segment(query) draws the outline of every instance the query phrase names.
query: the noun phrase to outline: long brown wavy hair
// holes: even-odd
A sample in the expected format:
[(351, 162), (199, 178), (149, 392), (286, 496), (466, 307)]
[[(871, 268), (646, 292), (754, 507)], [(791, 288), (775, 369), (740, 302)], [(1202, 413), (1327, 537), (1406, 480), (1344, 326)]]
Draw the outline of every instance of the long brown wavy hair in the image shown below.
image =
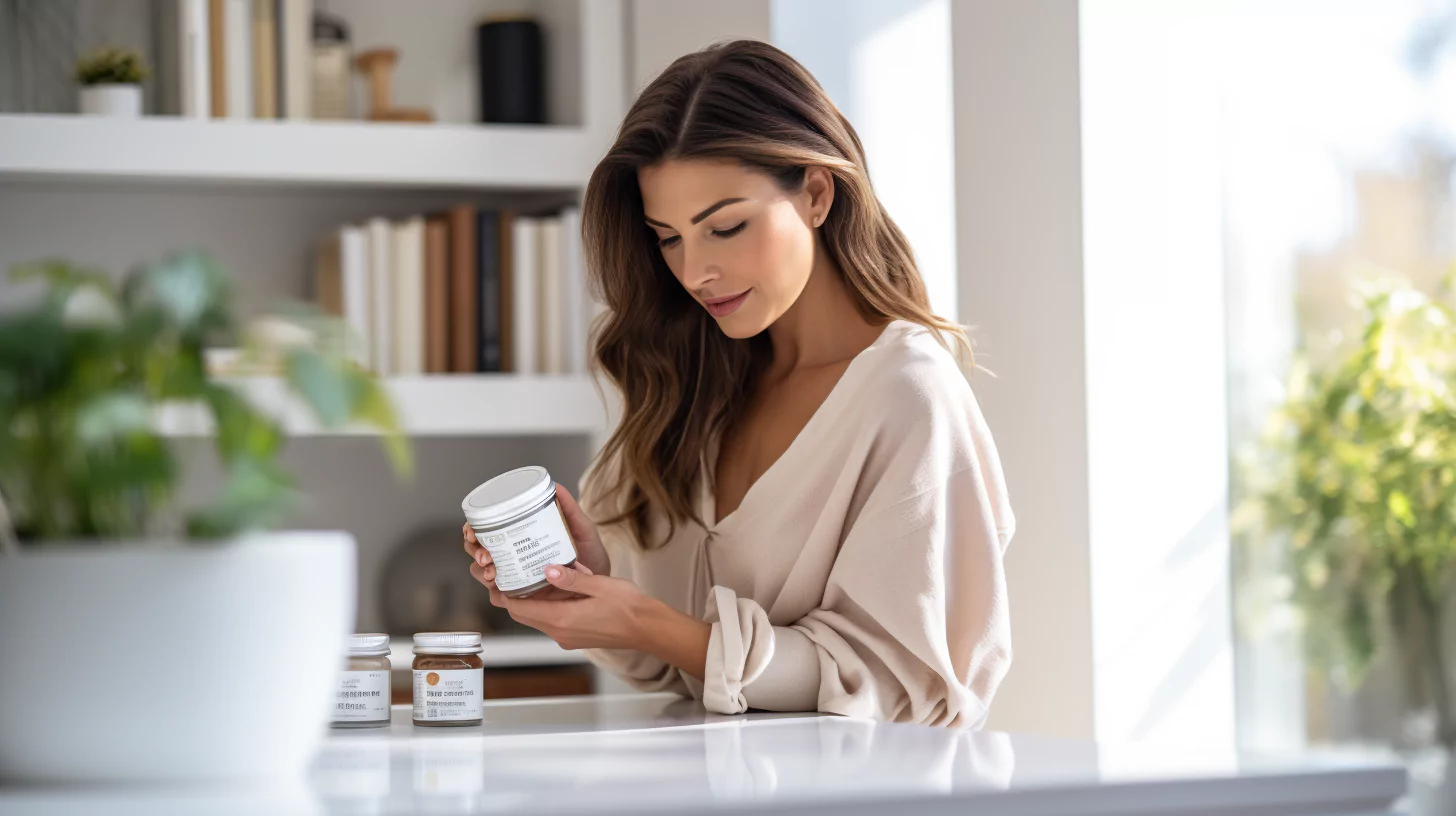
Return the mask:
[[(670, 272), (645, 221), (637, 170), (669, 160), (727, 160), (768, 175), (787, 193), (800, 192), (808, 166), (827, 167), (835, 183), (832, 206), (820, 229), (820, 244), (846, 283), (860, 313), (873, 325), (901, 318), (932, 329), (942, 344), (952, 337), (970, 361), (970, 346), (962, 327), (933, 315), (910, 245), (874, 194), (860, 138), (812, 75), (785, 52), (761, 41), (741, 40), (717, 44), (678, 59), (642, 91), (627, 114), (607, 155), (595, 168), (585, 192), (581, 227), (593, 292), (607, 307), (593, 332), (594, 360), (622, 395), (622, 420), (598, 455), (586, 489), (606, 512), (601, 524), (627, 523), (639, 547), (654, 548), (670, 538), (677, 525), (691, 520), (703, 525), (695, 504), (708, 443), (739, 419), (769, 352), (767, 332), (746, 341), (729, 339)], [(653, 509), (666, 517), (665, 536), (649, 541)]]

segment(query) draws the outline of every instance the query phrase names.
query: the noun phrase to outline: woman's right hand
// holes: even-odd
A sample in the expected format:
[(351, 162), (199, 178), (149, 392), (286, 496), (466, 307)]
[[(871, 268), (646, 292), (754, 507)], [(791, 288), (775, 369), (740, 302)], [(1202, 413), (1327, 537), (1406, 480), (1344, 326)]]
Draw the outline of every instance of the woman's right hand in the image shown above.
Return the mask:
[[(577, 553), (578, 561), (583, 564), (593, 573), (599, 575), (610, 575), (611, 566), (609, 557), (596, 527), (585, 514), (566, 488), (559, 483), (555, 485), (556, 497)], [(479, 543), (474, 531), (466, 522), (462, 528), (464, 549), (474, 562), (470, 568), (473, 576), (489, 589), (495, 590), (496, 570), (488, 550)], [(546, 587), (531, 595), (533, 599), (551, 600), (561, 598), (575, 597), (574, 594), (555, 587)]]

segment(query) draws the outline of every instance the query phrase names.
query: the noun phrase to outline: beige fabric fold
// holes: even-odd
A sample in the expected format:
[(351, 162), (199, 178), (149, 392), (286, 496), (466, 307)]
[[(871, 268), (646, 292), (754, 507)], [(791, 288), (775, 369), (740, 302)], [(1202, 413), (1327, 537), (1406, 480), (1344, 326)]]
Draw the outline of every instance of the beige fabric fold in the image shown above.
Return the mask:
[[(954, 357), (924, 328), (896, 320), (851, 366), (784, 455), (752, 486), (735, 512), (717, 520), (710, 477), (717, 451), (706, 457), (699, 483), (701, 524), (686, 523), (659, 549), (642, 551), (620, 525), (601, 528), (616, 575), (634, 580), (649, 594), (712, 625), (705, 677), (701, 684), (650, 656), (628, 650), (592, 650), (592, 660), (640, 689), (669, 690), (701, 698), (710, 711), (729, 714), (756, 708), (822, 711), (877, 719), (978, 727), (1011, 660), (1009, 611), (1001, 556), (1015, 529), (999, 459), (978, 405)], [(594, 519), (610, 515), (597, 497), (583, 496), (583, 506)]]

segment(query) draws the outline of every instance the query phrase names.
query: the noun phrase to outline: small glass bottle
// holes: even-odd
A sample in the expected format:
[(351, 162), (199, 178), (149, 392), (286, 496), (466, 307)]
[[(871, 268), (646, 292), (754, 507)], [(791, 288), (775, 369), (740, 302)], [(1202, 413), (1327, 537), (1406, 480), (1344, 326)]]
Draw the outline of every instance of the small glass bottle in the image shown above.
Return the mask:
[(483, 722), (483, 662), (479, 655), (483, 651), (481, 634), (474, 632), (444, 632), (440, 633), (419, 633), (414, 636), (413, 687), (413, 723), (418, 726), (463, 726), (478, 725)]
[(390, 721), (390, 682), (391, 668), (389, 635), (377, 633), (354, 634), (349, 641), (346, 667), (339, 676), (332, 726), (337, 727), (386, 727)]

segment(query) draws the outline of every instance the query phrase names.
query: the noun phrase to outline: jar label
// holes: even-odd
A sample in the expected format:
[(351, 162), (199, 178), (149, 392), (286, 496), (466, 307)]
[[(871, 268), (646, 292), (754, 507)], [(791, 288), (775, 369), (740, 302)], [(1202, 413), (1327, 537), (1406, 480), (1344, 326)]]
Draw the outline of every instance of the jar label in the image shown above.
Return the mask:
[(566, 565), (576, 558), (574, 547), (557, 504), (553, 500), (523, 519), (507, 527), (476, 535), (480, 542), (490, 553), (496, 568), (496, 587), (507, 592), (533, 585), (544, 580), (544, 568), (549, 565)]
[(390, 719), (390, 680), (388, 671), (346, 671), (340, 672), (333, 717), (333, 722), (374, 722)]
[(483, 715), (483, 669), (425, 669), (413, 671), (413, 719), (419, 721), (448, 721), (481, 719)]

